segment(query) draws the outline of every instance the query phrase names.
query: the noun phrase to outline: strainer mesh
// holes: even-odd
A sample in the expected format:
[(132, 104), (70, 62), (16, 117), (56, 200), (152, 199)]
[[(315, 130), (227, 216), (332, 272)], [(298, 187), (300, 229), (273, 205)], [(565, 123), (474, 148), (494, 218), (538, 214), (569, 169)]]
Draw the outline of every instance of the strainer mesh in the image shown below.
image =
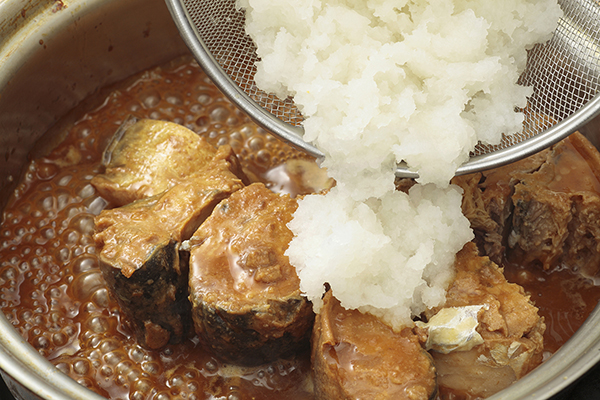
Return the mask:
[[(479, 144), (471, 155), (480, 155), (508, 147), (545, 130), (574, 113), (594, 97), (600, 87), (600, 0), (560, 0), (560, 4), (564, 12), (552, 39), (548, 43), (535, 46), (529, 53), (527, 66), (518, 83), (534, 86), (534, 93), (525, 112), (528, 117), (522, 133), (505, 136), (498, 146)], [(245, 12), (236, 9), (234, 0), (180, 0), (200, 38), (221, 67), (255, 102), (281, 120), (292, 125), (299, 125), (304, 119), (291, 99), (282, 101), (275, 96), (264, 92), (257, 88), (254, 82), (255, 64), (258, 60), (254, 43), (244, 31)]]
[(256, 71), (255, 64), (258, 59), (255, 46), (253, 42), (244, 30), (245, 18), (244, 12), (236, 9), (235, 1), (225, 0), (181, 0), (184, 7), (188, 13), (191, 20), (208, 49), (226, 73), (255, 101), (278, 118), (287, 123), (294, 125), (299, 125), (303, 119), (301, 114), (291, 99), (282, 101), (272, 94), (267, 93), (257, 88), (253, 78)]

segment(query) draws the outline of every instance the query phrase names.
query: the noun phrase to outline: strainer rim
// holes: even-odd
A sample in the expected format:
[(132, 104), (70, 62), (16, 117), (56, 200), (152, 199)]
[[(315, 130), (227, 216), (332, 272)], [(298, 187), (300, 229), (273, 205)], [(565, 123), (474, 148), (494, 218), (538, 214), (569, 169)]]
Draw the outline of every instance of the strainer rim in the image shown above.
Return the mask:
[[(181, 0), (165, 0), (174, 21), (183, 39), (201, 67), (225, 96), (244, 112), (255, 122), (266, 130), (283, 139), (295, 147), (318, 159), (322, 159), (325, 155), (322, 151), (313, 145), (303, 140), (303, 128), (283, 121), (266, 110), (247, 94), (224, 70), (208, 49)], [(499, 167), (519, 160), (534, 154), (560, 141), (576, 131), (600, 113), (600, 91), (575, 112), (552, 126), (533, 136), (522, 140), (507, 147), (471, 157), (455, 171), (456, 176), (474, 173)], [(418, 173), (410, 170), (405, 162), (400, 162), (397, 166), (395, 173), (398, 178), (418, 178)]]

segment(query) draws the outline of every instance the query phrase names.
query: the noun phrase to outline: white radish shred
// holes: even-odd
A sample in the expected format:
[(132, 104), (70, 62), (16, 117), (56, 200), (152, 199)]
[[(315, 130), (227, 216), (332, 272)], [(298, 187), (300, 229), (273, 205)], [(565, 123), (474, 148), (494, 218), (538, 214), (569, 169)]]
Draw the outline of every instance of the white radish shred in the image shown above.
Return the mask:
[[(474, 236), (460, 208), (460, 190), (448, 183), (478, 141), (495, 145), (503, 135), (520, 131), (524, 115), (514, 109), (525, 107), (533, 89), (515, 84), (526, 63), (526, 50), (549, 39), (562, 12), (555, 0), (429, 0), (417, 1), (395, 0), (238, 0), (238, 6), (246, 9), (247, 31), (256, 44), (261, 61), (257, 64), (256, 85), (283, 98), (291, 95), (304, 116), (305, 140), (312, 142), (326, 154), (323, 164), (338, 185), (326, 195), (307, 196), (302, 200), (290, 226), (295, 235), (286, 254), (299, 272), (301, 287), (318, 311), (324, 284), (328, 283), (345, 308), (355, 308), (378, 315), (395, 328), (410, 323), (412, 316), (444, 302), (446, 287), (452, 278), (455, 253)], [(407, 195), (394, 190), (394, 168), (401, 160), (420, 175), (419, 184)]]

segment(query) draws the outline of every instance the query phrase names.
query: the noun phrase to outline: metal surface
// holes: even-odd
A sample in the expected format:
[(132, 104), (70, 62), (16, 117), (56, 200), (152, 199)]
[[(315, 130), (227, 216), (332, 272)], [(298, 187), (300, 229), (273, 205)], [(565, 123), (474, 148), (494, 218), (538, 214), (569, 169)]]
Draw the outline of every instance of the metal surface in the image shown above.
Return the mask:
[[(526, 71), (521, 75), (520, 84), (534, 86), (534, 94), (529, 102), (528, 111), (534, 115), (540, 114), (550, 117), (525, 126), (523, 133), (505, 136), (498, 146), (478, 144), (471, 154), (471, 159), (457, 170), (458, 175), (497, 167), (521, 159), (555, 143), (576, 130), (600, 112), (600, 2), (592, 0), (559, 0), (565, 15), (560, 21), (553, 37), (549, 43), (537, 46), (530, 52)], [(313, 146), (303, 141), (301, 124), (303, 117), (291, 99), (282, 100), (257, 88), (254, 82), (256, 56), (254, 44), (244, 31), (245, 16), (243, 11), (236, 9), (234, 0), (165, 0), (187, 45), (222, 91), (234, 102), (262, 126), (316, 157), (322, 156), (321, 152)], [(416, 177), (404, 165), (398, 165), (397, 176)]]
[[(4, 209), (6, 202), (21, 174), (36, 141), (77, 104), (101, 87), (123, 79), (139, 71), (166, 62), (187, 51), (163, 1), (159, 0), (63, 0), (59, 2), (43, 0), (0, 0), (0, 210)], [(16, 399), (83, 400), (99, 400), (104, 399), (66, 376), (45, 359), (15, 330), (0, 312), (0, 369)], [(57, 137), (44, 137), (43, 142), (60, 140), (60, 129), (54, 129)]]
[[(99, 87), (172, 58), (184, 51), (185, 47), (161, 0), (62, 0), (67, 7), (57, 12), (50, 7), (30, 15), (30, 19), (19, 24), (4, 24), (3, 21), (21, 19), (25, 0), (1, 0), (0, 5), (0, 87), (0, 148), (4, 153), (0, 159), (0, 175), (17, 180), (35, 141), (72, 107)], [(4, 316), (0, 314), (0, 369), (10, 377), (11, 387), (19, 399), (91, 400), (103, 398), (81, 386), (57, 370), (19, 335)], [(600, 360), (600, 313), (597, 309), (574, 337), (549, 360), (525, 378), (493, 397), (493, 399), (546, 399), (569, 385)], [(3, 181), (0, 193), (0, 205), (5, 203), (10, 192), (11, 182)], [(39, 3), (47, 4), (46, 0), (30, 0), (30, 4)], [(61, 65), (60, 72), (47, 65)], [(600, 123), (592, 131), (600, 134)], [(599, 143), (598, 138), (591, 138), (594, 143)], [(129, 18), (134, 12), (137, 18)], [(38, 42), (44, 40), (45, 47)]]

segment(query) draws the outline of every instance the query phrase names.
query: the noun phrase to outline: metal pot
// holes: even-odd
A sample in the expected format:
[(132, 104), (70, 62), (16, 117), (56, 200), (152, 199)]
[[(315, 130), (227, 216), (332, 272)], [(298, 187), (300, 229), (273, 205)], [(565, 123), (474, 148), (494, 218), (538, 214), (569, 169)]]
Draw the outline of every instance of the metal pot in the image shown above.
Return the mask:
[[(57, 121), (82, 100), (99, 88), (146, 68), (165, 62), (187, 51), (165, 5), (160, 0), (4, 0), (0, 4), (0, 153), (0, 208), (3, 208), (20, 175), (29, 154), (37, 149), (34, 142), (59, 140), (58, 136), (43, 136)], [(12, 327), (4, 316), (0, 314), (0, 371), (17, 399), (103, 399), (63, 374), (34, 350)], [(565, 346), (540, 367), (506, 390), (496, 395), (492, 399), (549, 398), (571, 384), (600, 360), (600, 310), (596, 309), (583, 326)], [(600, 130), (588, 129), (589, 135)]]

